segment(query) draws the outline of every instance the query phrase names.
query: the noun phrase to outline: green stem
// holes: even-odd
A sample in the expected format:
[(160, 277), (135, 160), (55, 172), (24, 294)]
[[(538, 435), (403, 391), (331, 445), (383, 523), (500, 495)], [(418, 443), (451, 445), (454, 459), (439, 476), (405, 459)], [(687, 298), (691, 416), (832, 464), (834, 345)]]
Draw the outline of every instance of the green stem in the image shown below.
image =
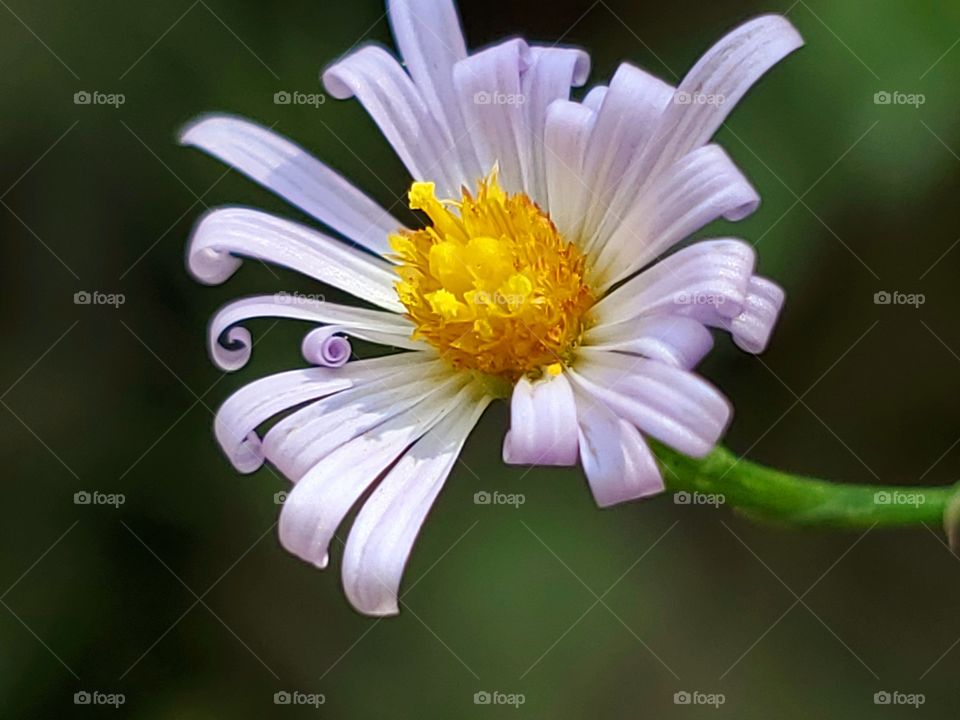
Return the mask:
[(785, 473), (740, 458), (721, 446), (701, 460), (687, 457), (656, 444), (654, 452), (663, 470), (668, 491), (689, 493), (692, 502), (717, 502), (721, 495), (723, 503), (754, 519), (786, 525), (849, 528), (910, 526), (925, 523), (944, 525), (946, 514), (948, 535), (960, 500), (960, 486), (895, 486), (843, 484)]

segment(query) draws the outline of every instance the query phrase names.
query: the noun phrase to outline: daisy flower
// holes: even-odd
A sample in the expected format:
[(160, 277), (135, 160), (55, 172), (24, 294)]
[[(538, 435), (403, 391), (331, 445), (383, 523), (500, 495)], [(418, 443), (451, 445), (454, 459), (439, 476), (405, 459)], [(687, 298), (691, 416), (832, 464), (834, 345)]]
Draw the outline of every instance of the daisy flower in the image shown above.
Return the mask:
[[(571, 100), (571, 89), (586, 84), (590, 57), (578, 48), (533, 45), (514, 38), (472, 53), (467, 50), (455, 5), (449, 0), (391, 0), (388, 14), (402, 62), (379, 46), (364, 46), (327, 68), (321, 79), (330, 96), (359, 99), (414, 179), (405, 199), (423, 216), (423, 226), (408, 228), (349, 182), (299, 147), (258, 124), (228, 116), (204, 116), (185, 130), (181, 141), (217, 157), (318, 220), (324, 231), (240, 206), (212, 210), (198, 222), (188, 246), (188, 268), (201, 283), (220, 284), (237, 271), (243, 257), (280, 264), (357, 297), (364, 306), (349, 306), (283, 294), (240, 299), (219, 310), (209, 327), (212, 357), (225, 371), (241, 368), (250, 357), (251, 335), (240, 323), (268, 315), (316, 323), (303, 341), (303, 354), (312, 366), (255, 380), (228, 399), (216, 415), (215, 434), (237, 471), (252, 472), (268, 461), (294, 483), (280, 513), (279, 538), (287, 550), (322, 569), (343, 517), (367, 494), (345, 543), (341, 572), (347, 598), (360, 613), (395, 615), (403, 569), (422, 524), (481, 414), (496, 398), (510, 402), (510, 427), (502, 444), (505, 463), (582, 466), (594, 498), (601, 507), (658, 493), (664, 485), (647, 436), (691, 457), (707, 455), (731, 418), (730, 405), (716, 389), (691, 371), (712, 347), (711, 327), (727, 330), (741, 349), (763, 351), (784, 299), (780, 287), (754, 274), (755, 254), (749, 243), (729, 238), (705, 240), (666, 254), (692, 233), (715, 219), (740, 220), (755, 210), (760, 198), (723, 149), (709, 141), (736, 103), (759, 77), (803, 42), (784, 17), (763, 16), (736, 28), (707, 52), (676, 87), (624, 62), (609, 81)], [(350, 336), (399, 350), (381, 357), (351, 361)], [(256, 429), (283, 414), (261, 438)]]

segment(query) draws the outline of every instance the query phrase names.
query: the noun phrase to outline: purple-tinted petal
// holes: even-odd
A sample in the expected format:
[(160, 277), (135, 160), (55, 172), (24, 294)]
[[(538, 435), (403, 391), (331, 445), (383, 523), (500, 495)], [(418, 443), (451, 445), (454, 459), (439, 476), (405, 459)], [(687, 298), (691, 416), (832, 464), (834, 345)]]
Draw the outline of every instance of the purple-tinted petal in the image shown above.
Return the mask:
[(650, 267), (625, 283), (599, 301), (593, 310), (600, 325), (614, 324), (657, 313), (682, 314), (699, 319), (717, 316), (734, 317), (742, 311), (755, 262), (755, 253), (751, 246), (741, 241), (730, 239), (720, 239), (699, 242), (682, 249)]
[[(369, 341), (414, 350), (427, 348), (423, 342), (410, 340), (413, 327), (405, 317), (394, 313), (342, 305), (321, 300), (282, 293), (273, 295), (249, 297), (231, 303), (220, 309), (210, 322), (208, 337), (210, 354), (216, 364), (223, 370), (234, 371), (244, 367), (250, 358), (252, 346), (250, 332), (237, 324), (259, 317), (281, 317), (335, 325), (343, 332)], [(225, 332), (228, 347), (220, 341)]]
[(346, 514), (359, 498), (408, 447), (446, 417), (466, 397), (464, 393), (449, 392), (435, 395), (379, 425), (376, 432), (361, 435), (334, 450), (302, 477), (288, 494), (280, 515), (279, 528), (280, 541), (288, 551), (304, 560), (322, 568), (327, 565), (329, 544)]
[(523, 377), (516, 383), (511, 398), (511, 417), (510, 428), (504, 440), (503, 451), (504, 462), (511, 464), (548, 465), (574, 465), (577, 459), (578, 441), (576, 421), (576, 405), (569, 382), (563, 374), (553, 376), (547, 373), (544, 378), (535, 382)]
[(601, 508), (659, 493), (664, 489), (662, 478), (652, 453), (635, 427), (615, 414), (601, 401), (581, 391), (577, 396), (580, 458), (594, 498)]
[[(525, 125), (521, 81), (521, 76), (533, 63), (533, 55), (526, 43), (519, 39), (512, 39), (478, 52), (457, 63), (453, 70), (453, 80), (470, 137), (482, 168), (487, 173), (495, 164), (499, 164), (501, 186), (509, 193), (524, 192), (526, 175), (531, 164), (531, 150), (529, 133)], [(469, 186), (475, 185), (477, 178), (469, 178)]]
[(392, 615), (398, 612), (398, 593), (403, 571), (419, 531), (432, 505), (443, 486), (470, 432), (489, 402), (487, 398), (469, 400), (451, 412), (442, 424), (436, 426), (408, 450), (386, 476), (362, 507), (350, 532), (344, 552), (342, 573), (345, 592), (352, 605), (360, 612), (375, 616)]
[(355, 96), (364, 107), (415, 179), (436, 182), (442, 196), (450, 196), (465, 180), (452, 139), (431, 113), (413, 82), (394, 58), (383, 49), (375, 46), (365, 46), (331, 66), (323, 74), (323, 83), (329, 93), (340, 100)]
[(614, 351), (642, 356), (684, 369), (693, 369), (714, 346), (711, 332), (698, 320), (677, 315), (654, 315), (612, 325), (601, 325), (590, 329), (585, 335), (581, 352), (588, 354), (597, 352)]
[(181, 134), (181, 143), (199, 148), (230, 165), (357, 244), (379, 254), (388, 252), (387, 236), (401, 227), (400, 222), (338, 174), (303, 149), (270, 130), (250, 121), (230, 116), (206, 116), (192, 123)]
[(394, 288), (396, 276), (390, 263), (355, 249), (304, 226), (259, 211), (243, 208), (223, 208), (208, 212), (196, 225), (188, 247), (187, 259), (189, 269), (196, 279), (206, 284), (219, 284), (231, 276), (242, 263), (240, 255), (276, 263), (294, 269), (388, 310), (403, 312)]
[(724, 151), (717, 145), (708, 145), (692, 152), (672, 166), (637, 198), (625, 216), (618, 218), (608, 214), (607, 220), (614, 224), (606, 230), (601, 230), (600, 236), (608, 238), (600, 250), (597, 269), (609, 286), (639, 270), (678, 243), (709, 223), (721, 217), (737, 220), (753, 212), (759, 204), (759, 195)]

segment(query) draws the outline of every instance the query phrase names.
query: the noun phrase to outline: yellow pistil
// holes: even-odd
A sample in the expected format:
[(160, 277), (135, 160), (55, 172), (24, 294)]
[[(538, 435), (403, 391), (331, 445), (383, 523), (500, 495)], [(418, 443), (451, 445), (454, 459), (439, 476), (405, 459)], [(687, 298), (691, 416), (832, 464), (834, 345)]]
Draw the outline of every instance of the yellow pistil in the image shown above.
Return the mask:
[(507, 195), (498, 184), (496, 169), (480, 183), (475, 199), (465, 187), (460, 201), (436, 199), (434, 183), (414, 182), (409, 193), (410, 207), (424, 212), (433, 224), (423, 230), (398, 232), (389, 238), (398, 266), (397, 294), (416, 326), (414, 337), (425, 339), (456, 367), (515, 380), (523, 375), (558, 374), (571, 362), (585, 327), (587, 311), (595, 299), (585, 280), (586, 260), (578, 248), (561, 237), (551, 220), (526, 194)]

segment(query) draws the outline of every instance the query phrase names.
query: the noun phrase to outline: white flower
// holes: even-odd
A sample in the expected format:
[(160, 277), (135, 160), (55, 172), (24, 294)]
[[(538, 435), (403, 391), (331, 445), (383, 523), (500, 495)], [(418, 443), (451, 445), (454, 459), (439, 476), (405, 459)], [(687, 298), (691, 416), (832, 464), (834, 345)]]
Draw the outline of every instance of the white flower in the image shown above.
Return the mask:
[[(223, 116), (203, 117), (184, 131), (183, 142), (206, 150), (309, 214), (342, 239), (256, 210), (235, 207), (213, 210), (198, 223), (188, 248), (189, 269), (202, 283), (224, 282), (247, 256), (291, 267), (380, 309), (358, 308), (292, 295), (245, 298), (223, 308), (210, 323), (212, 358), (227, 371), (242, 367), (250, 355), (250, 334), (237, 323), (262, 315), (301, 319), (322, 325), (305, 338), (304, 355), (318, 367), (285, 372), (253, 382), (227, 400), (216, 418), (216, 435), (237, 470), (251, 473), (267, 459), (294, 483), (280, 514), (280, 540), (289, 551), (321, 568), (328, 564), (328, 546), (347, 512), (373, 486), (346, 541), (342, 571), (346, 595), (359, 611), (373, 615), (395, 614), (401, 575), (417, 533), (475, 423), (493, 398), (510, 397), (511, 419), (502, 454), (508, 463), (568, 465), (581, 461), (597, 504), (604, 506), (657, 493), (664, 485), (644, 435), (692, 456), (707, 455), (729, 422), (730, 408), (722, 394), (690, 371), (713, 345), (709, 328), (723, 328), (749, 353), (764, 349), (784, 299), (780, 288), (755, 274), (752, 246), (734, 238), (698, 242), (654, 262), (685, 237), (717, 218), (739, 220), (755, 210), (760, 198), (723, 150), (708, 141), (743, 94), (771, 66), (803, 43), (783, 17), (763, 16), (735, 29), (705, 54), (676, 88), (625, 62), (606, 86), (595, 86), (580, 103), (569, 99), (570, 88), (586, 83), (590, 57), (577, 49), (534, 46), (515, 38), (469, 55), (451, 0), (393, 0), (388, 13), (404, 65), (380, 47), (364, 46), (327, 69), (322, 78), (330, 95), (358, 98), (414, 177), (409, 202), (430, 218), (423, 229), (402, 229), (401, 223), (324, 164), (286, 140), (249, 121)], [(406, 351), (344, 364), (351, 350), (346, 335)], [(254, 432), (264, 421), (294, 408), (261, 439)]]

